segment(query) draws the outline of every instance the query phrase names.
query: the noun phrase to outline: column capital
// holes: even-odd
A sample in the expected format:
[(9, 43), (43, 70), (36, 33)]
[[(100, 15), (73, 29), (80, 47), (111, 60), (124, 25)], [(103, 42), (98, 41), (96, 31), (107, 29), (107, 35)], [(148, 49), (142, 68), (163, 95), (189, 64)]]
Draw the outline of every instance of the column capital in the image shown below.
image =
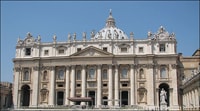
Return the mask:
[(76, 66), (77, 65), (71, 65), (71, 67), (73, 70)]
[(33, 70), (38, 71), (39, 71), (40, 67), (36, 66), (35, 67), (34, 65)]
[(87, 65), (84, 64), (80, 66), (83, 66), (81, 67), (85, 69)]
[(134, 64), (130, 64), (130, 67), (133, 68), (134, 68), (135, 65)]
[(50, 71), (55, 70), (55, 66), (49, 66), (49, 70), (52, 70)]
[(108, 64), (108, 65), (110, 69), (113, 65), (114, 64)]
[(21, 67), (16, 67), (13, 69), (17, 72), (18, 72), (22, 71)]
[(98, 66), (97, 64), (98, 68), (101, 68), (102, 64), (98, 64)]
[(177, 68), (177, 64), (171, 64), (172, 69), (176, 69)]

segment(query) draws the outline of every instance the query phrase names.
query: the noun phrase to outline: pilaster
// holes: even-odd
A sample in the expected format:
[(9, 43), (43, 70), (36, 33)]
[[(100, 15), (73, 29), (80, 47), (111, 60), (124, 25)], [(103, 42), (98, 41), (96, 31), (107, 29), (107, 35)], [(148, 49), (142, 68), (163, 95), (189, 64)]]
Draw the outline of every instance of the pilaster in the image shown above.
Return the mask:
[[(75, 66), (72, 66), (71, 73), (71, 85), (70, 83), (71, 88), (70, 97), (75, 97)], [(74, 102), (70, 102), (70, 105), (74, 105)]]
[(18, 96), (19, 94), (19, 81), (20, 83), (19, 77), (21, 70), (21, 68), (17, 67), (15, 69), (15, 74), (13, 75), (15, 75), (14, 79), (14, 83), (13, 90), (14, 88), (13, 95), (13, 100), (14, 108), (17, 108), (18, 107), (20, 103), (19, 104), (18, 99), (20, 99), (20, 96)]
[(134, 88), (134, 84), (135, 80), (134, 82), (135, 78), (134, 75), (135, 77), (134, 71), (134, 67), (135, 66), (131, 65), (130, 74), (130, 90), (131, 92), (130, 93), (131, 97), (130, 95), (131, 101), (131, 105), (134, 105), (135, 103), (135, 99), (134, 92), (135, 92)]
[(115, 78), (114, 76), (115, 80), (115, 91), (114, 89), (115, 93), (115, 97), (114, 95), (115, 99), (115, 106), (119, 106), (119, 101), (116, 100), (119, 100), (119, 78), (118, 69), (118, 65), (115, 65)]
[(109, 80), (108, 83), (108, 87), (109, 85), (108, 90), (108, 99), (111, 101), (108, 101), (108, 105), (111, 106), (113, 106), (112, 100), (113, 98), (113, 82), (112, 77), (113, 79), (112, 74), (112, 65), (109, 65), (109, 69), (108, 73), (109, 71), (108, 76)]
[(32, 90), (33, 88), (32, 99), (32, 105), (30, 106), (35, 107), (39, 106), (38, 105), (38, 101), (39, 95), (38, 96), (39, 92), (38, 90), (39, 90), (38, 82), (39, 78), (39, 71), (40, 67), (35, 66), (37, 67), (33, 67), (33, 85)]
[(101, 65), (98, 65), (97, 74), (97, 107), (100, 107), (101, 105), (102, 95), (101, 82)]
[[(85, 67), (87, 66), (83, 65), (82, 68), (82, 73), (81, 71), (82, 75), (81, 73), (82, 77), (82, 87), (81, 91), (82, 89), (81, 96), (82, 97), (86, 97), (86, 82), (87, 84), (86, 77), (86, 71)], [(85, 102), (81, 102), (81, 105), (86, 105), (86, 103)]]
[(55, 106), (54, 105), (55, 101), (54, 103), (55, 99), (55, 67), (53, 66), (51, 67), (50, 78), (50, 86), (49, 99), (49, 105)]
[(65, 92), (65, 105), (69, 105), (69, 99), (68, 101), (69, 96), (69, 92), (70, 90), (69, 86), (70, 80), (69, 81), (70, 75), (69, 71), (70, 73), (69, 68), (69, 66), (66, 66), (66, 82), (65, 87), (66, 85)]
[(154, 100), (155, 96), (154, 98), (155, 94), (154, 83), (154, 79), (153, 66), (153, 65), (148, 65), (148, 67), (146, 69), (146, 77), (148, 78), (147, 81), (148, 85), (147, 83), (147, 96), (148, 94), (147, 100), (147, 104), (151, 106), (154, 106), (155, 105)]

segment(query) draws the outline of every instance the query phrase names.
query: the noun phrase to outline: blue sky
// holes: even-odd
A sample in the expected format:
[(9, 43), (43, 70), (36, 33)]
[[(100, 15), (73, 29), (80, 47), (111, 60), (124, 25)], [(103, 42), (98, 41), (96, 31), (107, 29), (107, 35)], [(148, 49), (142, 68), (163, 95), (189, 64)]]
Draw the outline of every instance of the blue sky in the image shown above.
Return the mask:
[(81, 39), (82, 32), (87, 32), (87, 36), (89, 39), (89, 33), (93, 30), (98, 31), (105, 26), (105, 22), (111, 9), (116, 22), (116, 26), (124, 31), (128, 35), (132, 32), (134, 32), (135, 39), (145, 39), (148, 31), (157, 32), (158, 28), (162, 25), (170, 33), (174, 32), (176, 34), (178, 53), (181, 52), (185, 56), (191, 56), (195, 50), (199, 48), (199, 2), (197, 1), (152, 1), (105, 1), (101, 2), (95, 1), (56, 1), (37, 1), (18, 1), (16, 2), (12, 1), (8, 2), (4, 1), (1, 4), (1, 81), (6, 81), (13, 82), (13, 64), (12, 60), (15, 56), (15, 48), (17, 41), (18, 36), (22, 39), (24, 39), (28, 31), (29, 33), (30, 31), (35, 38), (39, 35), (41, 35), (42, 42), (52, 42), (52, 38), (55, 33), (58, 41), (67, 41), (67, 34), (77, 32), (77, 39)]

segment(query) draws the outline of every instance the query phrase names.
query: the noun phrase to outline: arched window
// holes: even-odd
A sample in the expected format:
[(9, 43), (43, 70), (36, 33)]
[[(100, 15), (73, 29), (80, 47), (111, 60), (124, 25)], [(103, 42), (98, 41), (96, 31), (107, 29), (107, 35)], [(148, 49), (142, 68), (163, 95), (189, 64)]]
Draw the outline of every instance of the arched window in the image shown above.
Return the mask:
[(123, 68), (121, 73), (121, 77), (124, 78), (128, 78), (127, 71), (127, 69), (125, 68)]
[(47, 80), (47, 71), (44, 71), (43, 74), (43, 81)]
[(107, 70), (105, 68), (103, 71), (103, 79), (106, 80), (107, 78)]
[(59, 80), (63, 80), (64, 78), (64, 71), (63, 70), (59, 70), (58, 74), (58, 78)]
[(94, 79), (95, 77), (95, 71), (92, 67), (89, 71), (89, 75), (88, 78), (90, 79)]
[(140, 69), (139, 72), (139, 79), (144, 79), (145, 78), (144, 74), (144, 70), (142, 69)]
[(166, 69), (165, 68), (161, 68), (160, 71), (160, 78), (167, 78), (166, 71)]
[(24, 81), (28, 81), (29, 79), (29, 71), (25, 71), (24, 74), (23, 79)]
[(76, 79), (79, 80), (81, 80), (81, 70), (78, 70), (77, 73)]

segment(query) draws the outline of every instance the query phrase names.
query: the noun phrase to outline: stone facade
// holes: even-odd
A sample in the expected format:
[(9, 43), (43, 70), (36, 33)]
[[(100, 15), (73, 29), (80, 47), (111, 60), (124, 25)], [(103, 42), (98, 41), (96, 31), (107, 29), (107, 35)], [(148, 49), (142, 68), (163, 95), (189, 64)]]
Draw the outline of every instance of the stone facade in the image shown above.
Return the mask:
[[(68, 35), (67, 41), (59, 42), (58, 43), (56, 35), (53, 36), (53, 41), (48, 43), (41, 42), (41, 38), (39, 35), (36, 40), (29, 32), (23, 41), (19, 39), (16, 46), (16, 55), (13, 60), (14, 64), (14, 108), (27, 107), (36, 107), (57, 106), (61, 105), (68, 106), (76, 104), (87, 105), (93, 105), (97, 108), (102, 108), (103, 106), (112, 107), (117, 107), (128, 106), (132, 107), (136, 105), (150, 109), (155, 109), (159, 107), (160, 103), (160, 99), (159, 94), (162, 87), (167, 91), (167, 105), (169, 109), (178, 109), (178, 105), (177, 64), (176, 41), (174, 33), (170, 34), (161, 26), (156, 33), (148, 32), (146, 39), (140, 40), (134, 39), (134, 35), (132, 31), (129, 37), (120, 29), (116, 27), (115, 22), (111, 11), (107, 19), (105, 27), (96, 33), (92, 31), (88, 40), (85, 31), (82, 36), (83, 40), (76, 40), (76, 33)], [(68, 99), (74, 97), (93, 97), (93, 102), (73, 102)]]
[(200, 110), (200, 49), (197, 49), (191, 57), (186, 57), (180, 56), (180, 61), (182, 65), (179, 66), (182, 66), (180, 72), (181, 70), (182, 75), (181, 80), (181, 100), (179, 101), (182, 101), (182, 109), (187, 110)]

